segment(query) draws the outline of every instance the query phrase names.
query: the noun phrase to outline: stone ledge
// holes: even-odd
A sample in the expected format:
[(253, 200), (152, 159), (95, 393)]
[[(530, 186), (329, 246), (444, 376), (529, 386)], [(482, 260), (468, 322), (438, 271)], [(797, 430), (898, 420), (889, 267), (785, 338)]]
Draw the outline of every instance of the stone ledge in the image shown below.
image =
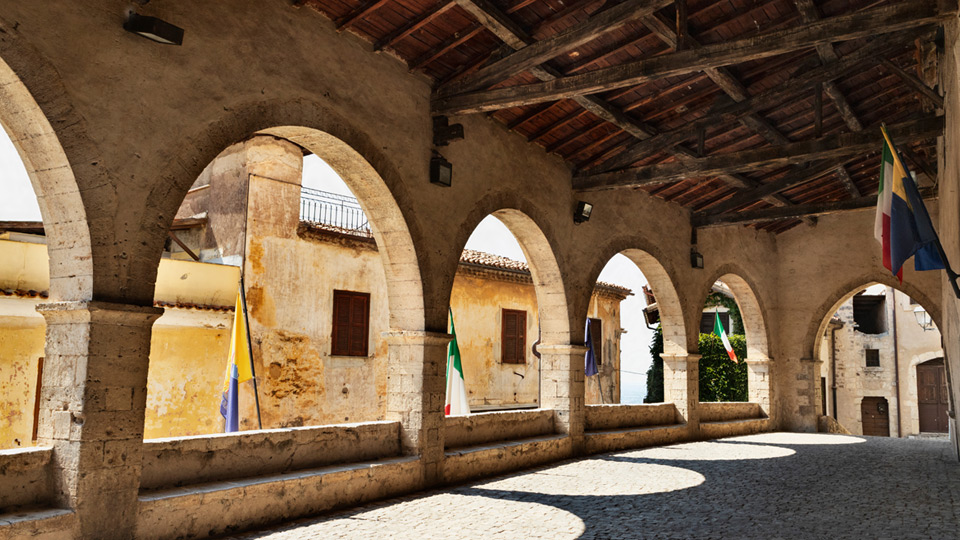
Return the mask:
[(564, 434), (551, 435), (506, 441), (497, 443), (463, 447), (446, 451), (444, 463), (444, 480), (449, 483), (459, 482), (475, 478), (492, 476), (560, 460), (571, 456), (573, 447), (570, 437)]
[(620, 404), (602, 405), (586, 405), (585, 410), (585, 421), (586, 431), (590, 432), (651, 426), (658, 426), (671, 425), (681, 420), (675, 405), (671, 403), (627, 405)]
[(446, 449), (462, 448), (506, 441), (526, 439), (534, 437), (553, 435), (556, 431), (554, 411), (549, 408), (517, 411), (496, 411), (444, 418), (444, 438)]
[(771, 422), (769, 418), (754, 418), (752, 419), (742, 419), (706, 422), (700, 422), (700, 434), (701, 438), (710, 439), (753, 434), (759, 433), (767, 431), (771, 431)]
[(585, 433), (586, 442), (585, 447), (588, 454), (631, 449), (679, 442), (687, 439), (689, 425), (685, 423), (676, 424), (620, 428), (603, 430), (589, 431)]
[(14, 508), (48, 504), (52, 496), (50, 486), (50, 474), (49, 465), (51, 461), (53, 452), (51, 447), (31, 447), (0, 451), (0, 486), (4, 486), (0, 493), (0, 508)]
[(141, 493), (136, 537), (145, 539), (181, 537), (203, 537), (242, 530), (314, 514), (413, 491), (421, 487), (421, 469), (418, 456), (404, 456), (372, 461), (339, 465), (266, 476), (237, 479)]
[(64, 539), (73, 538), (72, 530), (74, 525), (75, 515), (72, 510), (51, 508), (39, 508), (8, 513), (0, 514), (0, 538), (26, 538), (41, 537), (45, 540)]

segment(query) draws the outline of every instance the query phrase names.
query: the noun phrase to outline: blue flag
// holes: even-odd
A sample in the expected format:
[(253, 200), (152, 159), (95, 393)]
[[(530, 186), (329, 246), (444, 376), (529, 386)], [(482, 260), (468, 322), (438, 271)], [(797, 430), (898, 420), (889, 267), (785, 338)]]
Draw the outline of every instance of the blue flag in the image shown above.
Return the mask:
[(227, 391), (223, 393), (220, 406), (220, 412), (225, 421), (224, 426), (224, 433), (239, 432), (239, 415), (238, 382), (239, 375), (237, 365), (233, 363), (229, 364), (230, 373)]
[(598, 372), (593, 336), (591, 334), (591, 322), (588, 317), (586, 324), (585, 336), (585, 346), (587, 347), (587, 351), (585, 355), (585, 376), (591, 376), (596, 375)]

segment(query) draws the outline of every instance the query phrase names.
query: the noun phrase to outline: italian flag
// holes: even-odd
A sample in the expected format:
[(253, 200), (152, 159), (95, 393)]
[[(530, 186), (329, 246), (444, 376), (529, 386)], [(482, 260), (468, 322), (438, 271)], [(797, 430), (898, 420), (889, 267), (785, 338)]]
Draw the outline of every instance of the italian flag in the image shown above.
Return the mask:
[(446, 376), (445, 415), (450, 416), (466, 415), (470, 414), (466, 393), (460, 351), (457, 342), (452, 312), (450, 309), (449, 313), (450, 325), (450, 332), (453, 338), (448, 345), (448, 362)]
[(735, 353), (729, 341), (719, 317), (718, 310), (715, 313), (715, 321), (713, 333), (719, 336), (728, 355), (731, 361), (736, 362), (738, 361)]
[[(883, 147), (880, 173), (878, 199), (875, 218), (875, 239), (882, 245), (882, 262), (884, 267), (892, 273), (891, 242), (891, 234), (890, 230), (893, 198), (894, 157), (890, 147), (885, 141)], [(902, 266), (896, 275), (902, 284)]]

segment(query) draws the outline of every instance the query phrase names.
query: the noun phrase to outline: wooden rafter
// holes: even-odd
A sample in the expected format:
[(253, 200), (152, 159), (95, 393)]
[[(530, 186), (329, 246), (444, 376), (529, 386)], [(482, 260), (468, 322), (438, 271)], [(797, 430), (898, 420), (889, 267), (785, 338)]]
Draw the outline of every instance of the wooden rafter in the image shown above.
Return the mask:
[(371, 0), (362, 7), (347, 16), (337, 24), (337, 30), (343, 30), (349, 28), (358, 21), (369, 15), (387, 3), (390, 0)]
[[(817, 160), (833, 160), (847, 156), (868, 152), (879, 147), (882, 141), (879, 129), (875, 130), (826, 136), (818, 139), (716, 155), (689, 161), (653, 165), (577, 178), (573, 186), (578, 190), (589, 190), (638, 187), (644, 185), (669, 182), (688, 177), (701, 177), (733, 172), (747, 171), (762, 168), (779, 167)], [(931, 117), (890, 126), (889, 131), (896, 140), (903, 141), (921, 140), (939, 136), (943, 130), (943, 117)], [(757, 189), (769, 189), (767, 184)], [(759, 190), (741, 195), (747, 196)]]
[[(459, 87), (450, 87), (447, 92), (439, 92), (434, 102), (434, 111), (444, 114), (476, 113), (611, 90), (676, 75), (779, 55), (827, 42), (842, 41), (895, 32), (936, 23), (941, 18), (935, 2), (928, 0), (906, 0), (893, 5), (829, 18), (787, 29), (764, 33), (750, 38), (731, 41), (662, 55), (630, 63), (540, 83), (451, 95), (450, 90), (461, 91)], [(531, 56), (538, 59), (551, 56), (542, 52)], [(489, 69), (517, 55), (515, 54), (484, 69)], [(525, 62), (519, 62), (526, 68), (531, 67)]]
[(425, 53), (410, 64), (410, 69), (416, 70), (421, 69), (486, 30), (485, 26), (478, 24), (473, 24), (449, 37), (450, 38), (433, 49)]
[(936, 91), (925, 84), (918, 78), (907, 72), (892, 60), (886, 59), (882, 60), (883, 65), (899, 77), (902, 81), (915, 90), (927, 99), (936, 107), (942, 109), (944, 105), (943, 99)]
[(406, 25), (396, 29), (374, 43), (374, 50), (378, 51), (394, 45), (425, 26), (444, 13), (457, 5), (453, 0), (441, 0), (433, 9), (429, 10), (410, 22)]

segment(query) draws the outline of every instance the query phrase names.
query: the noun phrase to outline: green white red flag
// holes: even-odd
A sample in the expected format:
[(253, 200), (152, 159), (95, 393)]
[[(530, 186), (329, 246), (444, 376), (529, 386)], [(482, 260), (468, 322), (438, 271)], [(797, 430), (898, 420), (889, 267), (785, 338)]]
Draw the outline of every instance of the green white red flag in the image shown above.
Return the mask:
[(730, 360), (734, 362), (738, 362), (736, 355), (730, 343), (720, 319), (718, 311), (715, 311), (715, 321), (713, 333), (720, 337), (721, 340)]
[(453, 337), (448, 346), (448, 362), (446, 376), (445, 416), (469, 415), (470, 411), (467, 398), (460, 352), (457, 342), (452, 311), (449, 309), (450, 331)]

